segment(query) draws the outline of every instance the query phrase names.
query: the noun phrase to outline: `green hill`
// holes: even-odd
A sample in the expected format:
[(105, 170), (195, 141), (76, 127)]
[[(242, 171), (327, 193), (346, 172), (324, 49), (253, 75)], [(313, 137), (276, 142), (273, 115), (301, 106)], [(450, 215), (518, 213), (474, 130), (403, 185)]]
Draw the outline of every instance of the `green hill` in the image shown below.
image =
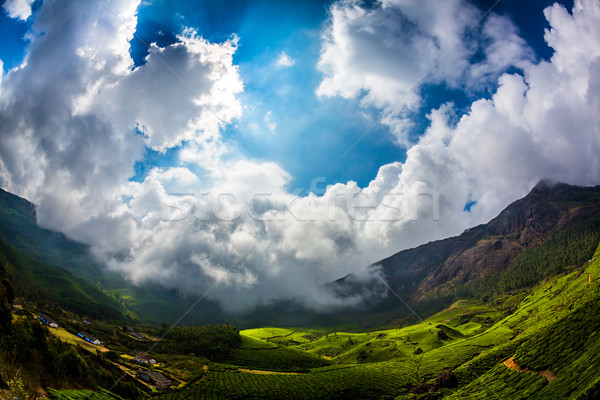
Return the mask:
[[(112, 299), (108, 299), (94, 288), (92, 297), (102, 298), (101, 303), (109, 304), (116, 309), (123, 308), (116, 303), (121, 303), (133, 315), (140, 319), (157, 324), (165, 323), (171, 324), (193, 304), (196, 299), (185, 298), (175, 290), (166, 289), (158, 285), (149, 285), (141, 287), (133, 286), (117, 273), (110, 273), (106, 267), (92, 257), (87, 246), (70, 239), (64, 235), (38, 226), (36, 219), (35, 205), (20, 197), (0, 189), (0, 240), (12, 247), (31, 264), (35, 261), (36, 268), (46, 270), (43, 281), (37, 282), (35, 274), (28, 274), (29, 292), (40, 291), (38, 297), (47, 292), (57, 292), (58, 288), (47, 288), (54, 278), (59, 288), (68, 286), (72, 288), (86, 283), (81, 278), (93, 285), (103, 289)], [(201, 324), (227, 322), (227, 317), (223, 316), (217, 304), (204, 300), (188, 317), (188, 323)], [(42, 268), (41, 265), (62, 267), (59, 276), (51, 277), (47, 267)], [(83, 300), (75, 300), (67, 293), (66, 298), (75, 306)], [(53, 293), (50, 297), (56, 298), (59, 293)], [(78, 285), (72, 285), (75, 280)]]
[[(544, 283), (536, 285), (528, 295), (507, 298), (495, 308), (475, 301), (462, 300), (418, 324), (396, 329), (358, 333), (295, 329), (265, 328), (241, 331), (247, 350), (265, 353), (259, 370), (248, 369), (246, 361), (233, 357), (225, 364), (212, 364), (203, 380), (180, 391), (159, 395), (159, 399), (398, 399), (469, 399), (473, 398), (548, 399), (594, 399), (600, 396), (600, 291), (600, 245), (592, 260), (577, 267), (574, 271), (556, 276)], [(318, 356), (332, 365), (326, 366), (312, 365), (308, 371), (284, 373), (279, 364), (293, 365), (292, 350)], [(278, 359), (265, 354), (285, 345), (289, 351)], [(517, 304), (513, 311), (507, 312), (504, 305), (513, 302)], [(306, 358), (297, 356), (298, 371)]]
[[(109, 279), (103, 271), (102, 266), (92, 259), (87, 246), (69, 239), (64, 234), (39, 227), (36, 220), (35, 205), (24, 199), (0, 189), (0, 238), (24, 254), (35, 260), (45, 264), (54, 265), (59, 265), (73, 273), (91, 282), (96, 282)], [(117, 279), (114, 275), (110, 279)]]
[(0, 239), (0, 278), (6, 278), (11, 282), (16, 295), (38, 303), (44, 307), (56, 306), (83, 316), (112, 320), (121, 319), (123, 310), (122, 306), (104, 293), (81, 278), (75, 276), (62, 267), (47, 265), (36, 261), (23, 254)]

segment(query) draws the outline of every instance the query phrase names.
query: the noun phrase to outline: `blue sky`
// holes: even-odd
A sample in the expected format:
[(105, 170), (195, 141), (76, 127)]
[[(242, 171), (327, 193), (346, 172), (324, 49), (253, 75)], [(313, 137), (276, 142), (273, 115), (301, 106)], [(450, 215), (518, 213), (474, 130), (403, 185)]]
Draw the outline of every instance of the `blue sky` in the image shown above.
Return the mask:
[[(361, 110), (358, 99), (319, 98), (314, 94), (323, 76), (315, 67), (321, 50), (320, 35), (331, 1), (264, 1), (229, 1), (225, 7), (222, 1), (188, 2), (156, 1), (139, 9), (138, 34), (147, 43), (173, 40), (184, 25), (196, 28), (201, 35), (211, 41), (223, 41), (235, 33), (239, 38), (239, 48), (233, 60), (238, 64), (246, 87), (241, 99), (247, 108), (241, 120), (227, 130), (234, 130), (249, 146), (250, 150), (243, 143), (237, 147), (247, 156), (276, 161), (294, 177), (290, 187), (308, 189), (313, 178), (325, 177), (327, 184), (352, 180), (363, 186), (373, 179), (380, 166), (395, 161), (403, 162), (406, 156), (405, 149), (395, 145), (383, 126), (376, 124), (376, 110)], [(548, 25), (541, 10), (555, 1), (532, 1), (504, 0), (496, 6), (495, 11), (511, 18), (540, 58), (551, 57), (551, 50), (543, 40), (543, 31)], [(416, 125), (413, 134), (420, 135), (428, 123), (425, 114), (447, 101), (452, 101), (465, 109), (476, 98), (490, 94), (483, 92), (467, 94), (438, 84), (424, 89), (425, 102), (421, 112), (413, 116)], [(274, 62), (282, 51), (294, 59), (296, 64), (288, 68), (275, 67)], [(134, 38), (132, 42), (132, 53), (137, 63), (146, 53), (146, 47)], [(269, 132), (263, 119), (269, 110), (277, 127), (275, 132)], [(496, 2), (480, 0), (476, 4), (485, 11)], [(368, 135), (345, 156), (346, 151), (368, 130)], [(567, 7), (572, 8), (572, 1), (564, 1)], [(254, 123), (261, 132), (252, 132)], [(366, 112), (372, 119), (364, 118)]]
[[(239, 148), (247, 156), (276, 161), (293, 176), (292, 188), (309, 188), (312, 178), (324, 176), (327, 183), (344, 182), (352, 179), (363, 186), (373, 179), (380, 166), (392, 162), (405, 160), (405, 150), (393, 144), (385, 128), (363, 117), (357, 100), (317, 98), (314, 93), (321, 79), (321, 74), (315, 67), (320, 53), (320, 35), (331, 1), (289, 1), (228, 1), (226, 8), (221, 1), (207, 1), (192, 5), (188, 2), (155, 2), (140, 9), (138, 33), (146, 43), (173, 38), (180, 30), (182, 25), (195, 27), (201, 35), (211, 41), (223, 41), (235, 33), (241, 40), (234, 59), (239, 66), (246, 87), (241, 101), (248, 107), (243, 118), (232, 129), (250, 145), (250, 152), (243, 143)], [(539, 57), (548, 58), (552, 51), (543, 40), (543, 29), (548, 26), (541, 10), (554, 2), (549, 0), (524, 2), (515, 0), (504, 0), (497, 5), (495, 11), (510, 16)], [(466, 108), (474, 98), (487, 94), (482, 92), (470, 95), (438, 85), (426, 88), (423, 112), (414, 116), (416, 124), (415, 134), (419, 134), (427, 124), (425, 113), (447, 101), (452, 101)], [(273, 65), (282, 50), (295, 59), (295, 65), (288, 68), (278, 68)], [(270, 133), (264, 124), (264, 115), (270, 110), (277, 125), (276, 133)], [(145, 46), (134, 39), (132, 43), (137, 63), (146, 51)], [(349, 148), (370, 128), (369, 133), (352, 151), (342, 158)], [(478, 6), (486, 11), (496, 1), (479, 1)], [(257, 124), (262, 133), (252, 134), (251, 124)], [(573, 2), (563, 2), (570, 8)]]
[[(234, 57), (245, 85), (241, 100), (246, 107), (243, 118), (225, 131), (224, 138), (242, 137), (244, 144), (234, 139), (239, 150), (247, 157), (276, 161), (293, 176), (292, 188), (309, 189), (313, 178), (325, 177), (327, 184), (354, 179), (364, 184), (372, 179), (381, 165), (405, 158), (379, 127), (375, 127), (370, 138), (361, 143), (361, 150), (342, 158), (348, 147), (373, 124), (361, 117), (358, 102), (339, 99), (318, 99), (314, 92), (322, 77), (315, 67), (320, 51), (320, 32), (327, 15), (329, 2), (315, 1), (283, 1), (229, 2), (226, 8), (220, 1), (210, 1), (192, 6), (185, 2), (156, 2), (140, 9), (137, 34), (147, 43), (156, 41), (165, 44), (175, 40), (182, 26), (195, 27), (202, 36), (211, 41), (223, 41), (235, 34), (239, 37), (239, 47)], [(145, 45), (134, 38), (131, 45), (134, 58), (139, 64), (147, 53)], [(295, 64), (287, 68), (274, 65), (282, 51), (294, 59)], [(277, 127), (273, 133), (269, 130), (264, 119), (269, 110)]]
[[(196, 1), (143, 1), (139, 8), (136, 36), (131, 42), (131, 55), (137, 65), (142, 64), (148, 52), (146, 44), (155, 43), (163, 47), (175, 42), (183, 27), (194, 27), (198, 33), (211, 42), (223, 42), (235, 34), (240, 38), (233, 62), (238, 65), (245, 87), (240, 99), (245, 108), (243, 117), (225, 129), (224, 140), (234, 141), (235, 148), (246, 157), (275, 161), (292, 175), (291, 188), (308, 189), (313, 178), (324, 177), (327, 184), (352, 180), (363, 186), (373, 179), (380, 166), (396, 161), (403, 162), (407, 155), (404, 147), (396, 145), (387, 132), (388, 128), (377, 123), (377, 110), (359, 107), (359, 99), (320, 98), (314, 94), (323, 76), (316, 66), (321, 49), (321, 32), (326, 22), (331, 1), (226, 1)], [(518, 27), (521, 35), (533, 49), (539, 58), (549, 58), (553, 53), (543, 39), (543, 31), (548, 25), (541, 10), (555, 2), (548, 0), (527, 1), (505, 0), (497, 4), (493, 11), (508, 16)], [(422, 91), (424, 101), (419, 112), (412, 115), (413, 123), (412, 136), (418, 137), (428, 124), (426, 113), (448, 101), (452, 101), (465, 112), (474, 99), (488, 96), (495, 89), (495, 85), (487, 90), (468, 93), (441, 85), (425, 85)], [(30, 23), (8, 18), (5, 12), (0, 18), (0, 34), (3, 38), (0, 53), (6, 71), (21, 63), (27, 41), (23, 38)], [(148, 150), (146, 159), (137, 165), (135, 180), (143, 179), (151, 167), (175, 163), (176, 151), (171, 150), (165, 155)], [(278, 67), (275, 63), (282, 51), (296, 62), (290, 67)], [(475, 4), (482, 10), (488, 9), (497, 1), (479, 0)], [(273, 132), (269, 131), (265, 118), (268, 111), (276, 127)], [(350, 148), (366, 131), (370, 132), (348, 153)], [(573, 1), (561, 1), (569, 10)]]

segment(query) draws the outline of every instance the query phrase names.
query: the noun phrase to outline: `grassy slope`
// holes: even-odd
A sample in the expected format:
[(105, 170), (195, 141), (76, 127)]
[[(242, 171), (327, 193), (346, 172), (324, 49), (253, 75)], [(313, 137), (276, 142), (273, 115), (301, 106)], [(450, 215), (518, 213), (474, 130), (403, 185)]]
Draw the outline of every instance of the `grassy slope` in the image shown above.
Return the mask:
[[(474, 302), (460, 302), (447, 312), (439, 314), (420, 324), (400, 329), (388, 330), (365, 333), (329, 332), (321, 330), (297, 330), (277, 328), (265, 328), (242, 331), (244, 342), (241, 348), (254, 348), (255, 359), (261, 360), (263, 369), (280, 370), (293, 366), (293, 351), (301, 351), (324, 358), (333, 365), (322, 367), (313, 367), (310, 372), (296, 375), (267, 375), (252, 373), (240, 373), (237, 365), (248, 365), (239, 360), (235, 354), (228, 362), (235, 365), (213, 365), (206, 379), (178, 394), (164, 395), (160, 398), (228, 398), (233, 392), (240, 398), (296, 398), (301, 399), (316, 398), (374, 398), (406, 392), (409, 388), (417, 385), (423, 376), (433, 377), (446, 367), (439, 359), (447, 356), (447, 352), (438, 354), (434, 351), (444, 347), (445, 343), (437, 338), (440, 323), (455, 324), (458, 328), (469, 326), (465, 331), (475, 331), (482, 326), (471, 320), (475, 315), (482, 319), (495, 311)], [(492, 344), (496, 341), (505, 340), (505, 335), (499, 336), (489, 331), (486, 335), (478, 335), (474, 342), (457, 347), (456, 352), (472, 354), (473, 343)], [(282, 345), (287, 339), (289, 346), (284, 357), (272, 357), (270, 352)], [(426, 351), (421, 355), (414, 354), (418, 347)], [(461, 317), (465, 321), (465, 315), (469, 321), (460, 324)], [(361, 359), (361, 352), (367, 356)], [(461, 360), (454, 362), (460, 364)]]
[(109, 277), (103, 274), (103, 269), (92, 258), (88, 251), (88, 246), (81, 244), (69, 239), (63, 234), (42, 228), (37, 225), (34, 205), (26, 200), (0, 189), (0, 238), (31, 258), (45, 264), (54, 265), (59, 265), (91, 282), (104, 281)]
[[(451, 399), (472, 398), (486, 398), (491, 390), (502, 398), (542, 399), (551, 398), (597, 398), (600, 393), (598, 386), (600, 375), (597, 370), (600, 365), (600, 338), (596, 335), (600, 327), (600, 246), (595, 254), (596, 259), (589, 263), (581, 273), (575, 272), (538, 287), (522, 304), (518, 311), (502, 322), (507, 325), (512, 326), (522, 331), (519, 336), (524, 342), (514, 350), (515, 360), (522, 368), (529, 368), (532, 372), (515, 371), (507, 368), (503, 364), (499, 364), (476, 380), (453, 395)], [(556, 379), (548, 383), (538, 372), (549, 369), (556, 375)], [(589, 284), (587, 274), (591, 274), (592, 279)]]
[(57, 266), (52, 266), (37, 262), (26, 256), (0, 239), (0, 264), (3, 270), (0, 277), (7, 276), (16, 290), (17, 295), (44, 303), (49, 302), (79, 314), (94, 318), (117, 319), (121, 317), (121, 306), (116, 302), (97, 288), (91, 285), (84, 280)]
[(63, 342), (82, 347), (87, 350), (93, 353), (97, 350), (103, 352), (109, 351), (108, 349), (102, 346), (94, 345), (71, 333), (62, 328), (49, 328), (49, 332)]
[[(459, 300), (450, 307), (420, 323), (404, 328), (362, 333), (338, 332), (299, 329), (265, 328), (242, 331), (246, 353), (254, 352), (251, 361), (234, 354), (227, 364), (212, 364), (205, 379), (177, 393), (160, 395), (161, 399), (281, 398), (300, 399), (356, 398), (379, 399), (389, 396), (400, 399), (416, 399), (425, 396), (410, 393), (410, 389), (424, 382), (433, 383), (435, 377), (446, 369), (452, 370), (458, 381), (458, 388), (442, 388), (437, 391), (438, 396), (451, 399), (478, 398), (593, 398), (600, 386), (600, 336), (596, 333), (600, 328), (600, 246), (596, 253), (597, 259), (568, 274), (555, 277), (537, 286), (526, 296), (506, 297), (498, 307), (518, 303), (516, 309), (505, 316), (496, 309), (474, 301)], [(261, 374), (239, 367), (253, 367), (265, 370), (294, 370), (294, 357), (298, 357), (297, 371), (306, 368), (299, 353), (329, 362), (329, 366), (313, 366), (309, 372), (291, 375)], [(511, 357), (527, 371), (519, 371), (508, 368), (502, 363)], [(548, 369), (557, 376), (550, 384), (540, 371)], [(282, 350), (281, 355), (271, 356)], [(587, 274), (591, 274), (591, 284)]]
[(263, 341), (246, 335), (242, 335), (242, 345), (234, 351), (230, 358), (226, 360), (226, 363), (250, 368), (267, 369), (282, 371), (295, 371), (318, 367), (329, 364), (317, 356), (292, 347), (283, 346)]

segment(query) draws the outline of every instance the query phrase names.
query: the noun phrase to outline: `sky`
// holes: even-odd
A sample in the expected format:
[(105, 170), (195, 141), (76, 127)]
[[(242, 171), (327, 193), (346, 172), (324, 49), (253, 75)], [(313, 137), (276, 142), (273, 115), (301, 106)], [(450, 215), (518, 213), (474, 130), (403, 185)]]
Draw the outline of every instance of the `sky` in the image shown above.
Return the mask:
[(325, 291), (321, 284), (351, 273), (364, 280), (377, 279), (377, 269), (366, 266), (403, 249), (461, 233), (466, 228), (486, 222), (544, 178), (579, 185), (600, 185), (600, 4), (596, 1), (439, 0), (219, 1), (88, 0), (84, 3), (54, 0), (4, 0), (0, 17), (0, 186), (37, 204), (38, 224), (90, 245), (96, 256), (136, 284), (157, 283), (193, 296), (205, 294), (232, 312), (279, 300), (295, 300), (313, 309), (362, 302), (364, 294), (342, 300)]

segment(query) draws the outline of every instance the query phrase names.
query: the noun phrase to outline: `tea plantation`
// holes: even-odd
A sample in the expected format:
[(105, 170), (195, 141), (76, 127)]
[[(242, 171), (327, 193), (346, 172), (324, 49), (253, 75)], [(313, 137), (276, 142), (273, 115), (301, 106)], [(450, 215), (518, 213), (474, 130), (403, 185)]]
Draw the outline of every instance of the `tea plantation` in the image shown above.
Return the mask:
[(460, 300), (445, 310), (415, 325), (371, 332), (336, 332), (314, 329), (261, 328), (241, 331), (242, 345), (222, 363), (210, 363), (203, 378), (181, 390), (155, 394), (156, 399), (427, 399), (435, 398), (454, 399), (597, 399), (600, 391), (600, 247), (593, 260), (538, 285), (526, 294), (509, 295), (496, 301), (496, 308), (473, 301)]

